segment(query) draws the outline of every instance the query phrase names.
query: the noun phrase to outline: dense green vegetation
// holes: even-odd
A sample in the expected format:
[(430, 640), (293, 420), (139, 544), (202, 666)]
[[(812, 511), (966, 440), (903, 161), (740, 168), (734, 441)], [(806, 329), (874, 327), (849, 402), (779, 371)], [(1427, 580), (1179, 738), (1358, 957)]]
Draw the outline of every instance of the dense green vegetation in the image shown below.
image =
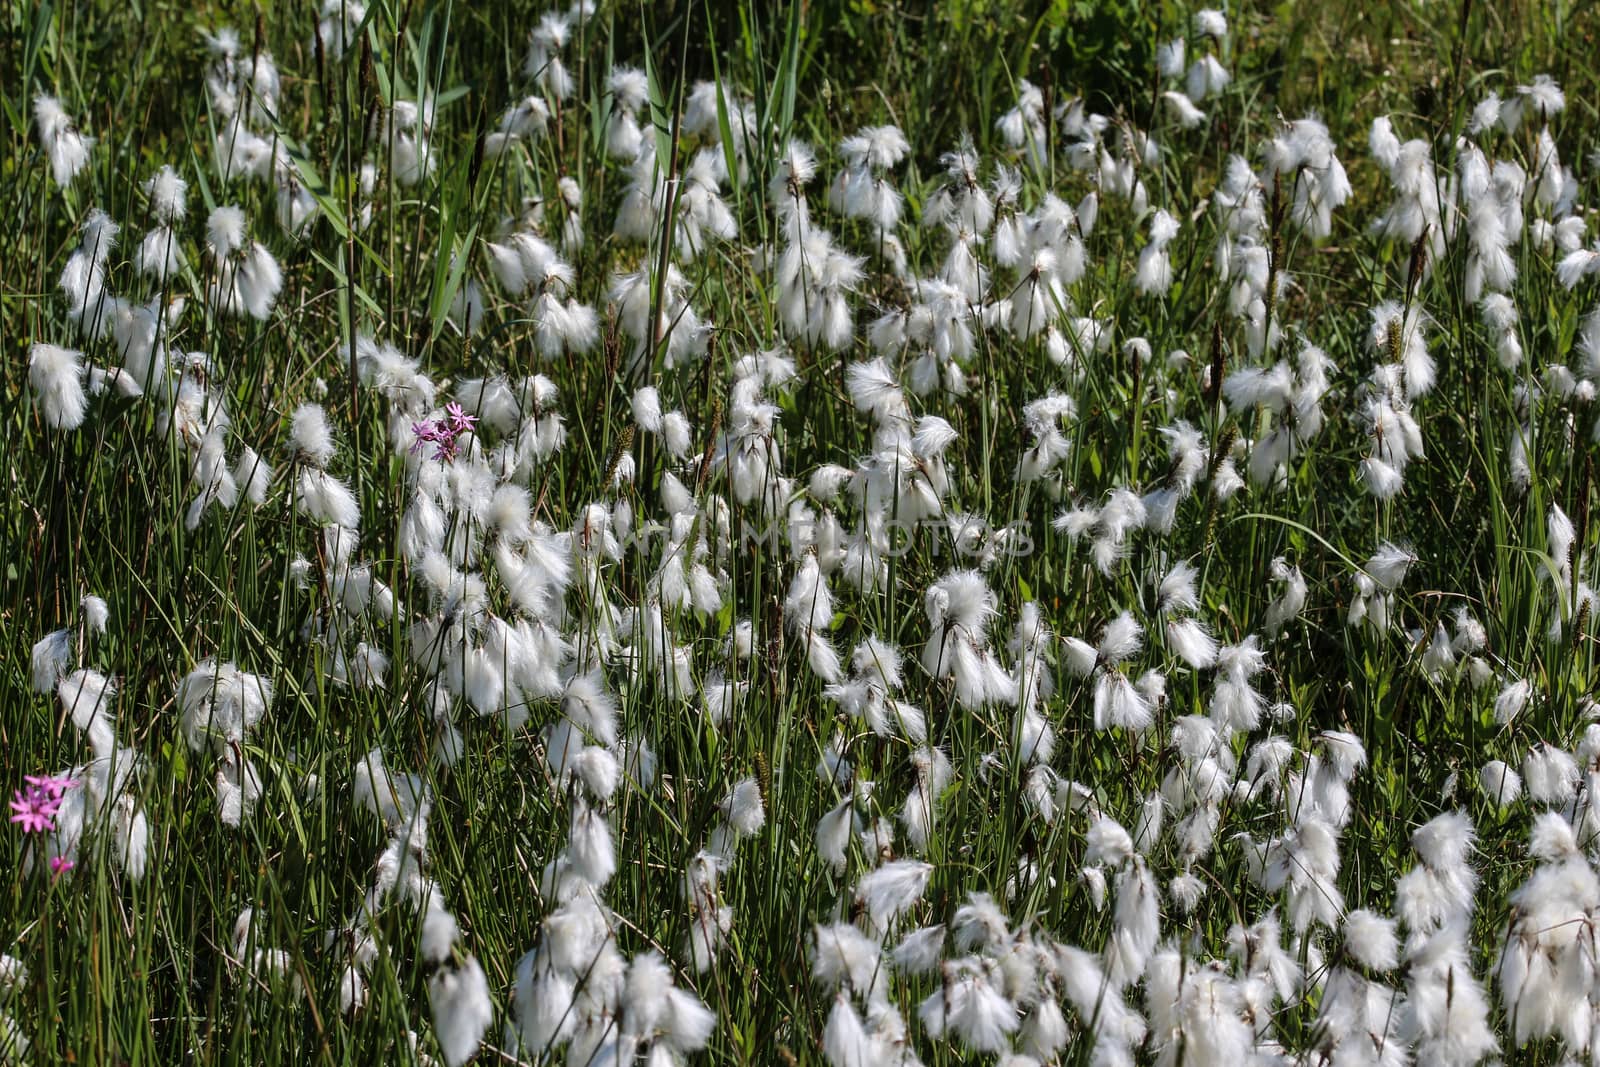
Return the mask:
[[(29, 1063), (573, 1062), (882, 1063), (1125, 1063), (1483, 1063), (1491, 1031), (1507, 1063), (1587, 1062), (1600, 996), (1593, 958), (1594, 594), (1591, 526), (1600, 342), (1590, 248), (1600, 22), (1592, 4), (1297, 5), (1227, 9), (1225, 34), (1173, 4), (657, 4), (565, 12), (519, 3), (187, 5), (10, 4), (0, 53), (0, 311), (7, 362), (0, 447), (0, 788), (53, 772), (75, 778), (53, 832), (0, 832), (0, 1048)], [(881, 962), (839, 988), (819, 935), (897, 946), (913, 931), (951, 924), (941, 963)], [(605, 921), (547, 1047), (531, 1019), (557, 995), (532, 977), (595, 914)], [(652, 950), (709, 1012), (710, 1033), (647, 1003)], [(981, 985), (996, 996), (994, 1040), (952, 1000)], [(1521, 944), (1567, 985), (1507, 978)], [(1061, 1003), (1071, 1038), (1044, 1055), (1045, 1001)], [(1372, 949), (1380, 915), (1400, 918), (1398, 961)], [(912, 884), (877, 916), (884, 869)]]

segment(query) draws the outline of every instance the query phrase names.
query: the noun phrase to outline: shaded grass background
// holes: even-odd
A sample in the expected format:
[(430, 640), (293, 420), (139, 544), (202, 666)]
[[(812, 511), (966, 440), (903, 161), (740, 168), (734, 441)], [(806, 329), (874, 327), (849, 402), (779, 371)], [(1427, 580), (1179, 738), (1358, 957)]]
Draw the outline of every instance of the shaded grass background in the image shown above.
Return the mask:
[[(436, 318), (450, 251), (467, 252), (527, 195), (550, 195), (560, 174), (582, 175), (589, 248), (576, 264), (586, 299), (642, 255), (607, 238), (624, 175), (597, 160), (605, 71), (649, 54), (663, 98), (719, 72), (751, 92), (781, 130), (827, 149), (863, 122), (897, 121), (915, 148), (899, 179), (916, 205), (964, 130), (991, 156), (994, 124), (1021, 78), (1149, 124), (1154, 46), (1180, 30), (1189, 11), (1172, 4), (861, 3), (604, 5), (569, 53), (581, 96), (527, 166), (480, 166), (473, 145), (517, 91), (525, 34), (543, 9), (529, 4), (374, 3), (362, 53), (317, 67), (312, 6), (9, 4), (0, 54), (0, 324), (8, 370), (0, 400), (6, 504), (0, 514), (0, 788), (79, 756), (73, 729), (27, 687), (27, 648), (93, 591), (111, 602), (112, 634), (85, 661), (122, 677), (118, 735), (150, 760), (142, 791), (154, 831), (149, 879), (129, 886), (98, 861), (52, 890), (17, 873), (0, 879), (0, 946), (34, 968), (18, 1012), (44, 1063), (407, 1062), (406, 1031), (428, 1032), (413, 918), (391, 912), (367, 1012), (340, 1020), (321, 936), (355, 911), (382, 838), (346, 801), (353, 762), (380, 743), (395, 766), (422, 766), (429, 737), (412, 678), (398, 668), (387, 695), (327, 690), (298, 628), (309, 604), (286, 589), (288, 558), (313, 546), (280, 490), (267, 507), (182, 530), (187, 464), (153, 429), (153, 406), (110, 402), (73, 436), (46, 432), (24, 392), (27, 345), (71, 337), (54, 281), (88, 207), (102, 205), (134, 240), (146, 221), (138, 183), (169, 162), (191, 179), (191, 239), (213, 204), (239, 202), (286, 267), (287, 287), (270, 322), (206, 321), (195, 298), (176, 346), (212, 353), (241, 439), (276, 457), (294, 404), (322, 393), (342, 437), (336, 468), (361, 488), (365, 550), (405, 590), (393, 547), (404, 492), (375, 401), (352, 397), (336, 350), (355, 327), (395, 341), (440, 375), (536, 370), (529, 326), (500, 308), (470, 345)], [(1047, 527), (1055, 506), (1012, 487), (1021, 405), (1063, 382), (1036, 346), (986, 346), (974, 397), (920, 403), (958, 426), (952, 505), (1028, 521), (1040, 551), (993, 572), (1005, 622), (1032, 595), (1058, 631), (1085, 636), (1144, 596), (1136, 579), (1161, 549), (1204, 570), (1208, 614), (1228, 639), (1258, 627), (1271, 558), (1288, 552), (1313, 583), (1308, 620), (1272, 647), (1269, 695), (1295, 703), (1300, 745), (1320, 729), (1352, 727), (1369, 743), (1374, 766), (1359, 779), (1341, 883), (1350, 899), (1386, 907), (1411, 828), (1441, 809), (1447, 777), (1517, 753), (1536, 737), (1570, 741), (1594, 681), (1592, 640), (1547, 648), (1536, 558), (1548, 504), (1587, 513), (1591, 447), (1536, 449), (1534, 486), (1524, 499), (1503, 490), (1511, 392), (1460, 292), (1454, 251), (1420, 292), (1435, 317), (1442, 386), (1422, 407), (1429, 452), (1393, 508), (1376, 508), (1353, 481), (1361, 445), (1338, 398), (1329, 403), (1329, 429), (1278, 496), (1253, 493), (1213, 514), (1189, 502), (1169, 543), (1140, 545), (1132, 568), (1106, 581)], [(1204, 134), (1172, 131), (1151, 199), (1185, 220), (1178, 285), (1163, 304), (1138, 300), (1128, 280), (1143, 233), (1107, 202), (1078, 300), (1155, 348), (1206, 353), (1215, 323), (1242, 353), (1208, 263), (1210, 215), (1189, 222), (1232, 150), (1254, 155), (1276, 118), (1316, 111), (1328, 121), (1358, 191), (1326, 243), (1288, 242), (1288, 266), (1303, 284), (1279, 309), (1334, 357), (1345, 398), (1374, 361), (1364, 348), (1367, 306), (1404, 293), (1407, 249), (1380, 249), (1362, 230), (1387, 197), (1363, 150), (1370, 119), (1392, 111), (1402, 136), (1430, 136), (1441, 160), (1480, 93), (1550, 71), (1568, 92), (1557, 138), (1569, 164), (1596, 147), (1595, 4), (1250, 5), (1231, 9), (1233, 85)], [(622, 868), (610, 891), (629, 953), (657, 943), (676, 959), (687, 917), (676, 886), (728, 785), (750, 772), (762, 777), (772, 821), (723, 883), (737, 923), (723, 960), (693, 983), (722, 1018), (710, 1062), (814, 1062), (822, 1011), (805, 975), (803, 941), (849, 887), (815, 857), (811, 828), (832, 802), (810, 771), (833, 727), (815, 682), (788, 648), (759, 660), (749, 698), (721, 735), (648, 685), (626, 692), (625, 722), (662, 754), (663, 787), (625, 801), (616, 820)], [(341, 206), (376, 103), (426, 86), (440, 95), (437, 175), (414, 190), (385, 189), (374, 228), (350, 243), (325, 219), (300, 243), (275, 232), (269, 191), (214, 180), (200, 31), (223, 22), (274, 53), (284, 77), (280, 126)], [(432, 866), (501, 999), (545, 912), (536, 875), (565, 839), (566, 807), (545, 786), (534, 740), (481, 721), (469, 733), (469, 755), (439, 788)], [(1001, 891), (1027, 855), (1042, 874), (1007, 910), (1092, 948), (1107, 934), (1075, 878), (1083, 840), (1069, 820), (1044, 836), (1024, 819), (1019, 779), (981, 775), (977, 757), (1004, 742), (1004, 718), (961, 714), (935, 689), (922, 702), (957, 769), (931, 859), (939, 866), (921, 920), (943, 919), (968, 889)], [(1465, 595), (1489, 627), (1494, 651), (1537, 680), (1542, 702), (1509, 733), (1493, 726), (1482, 696), (1434, 686), (1410, 666), (1405, 640), (1343, 630), (1347, 566), (1387, 537), (1408, 539), (1420, 555), (1402, 617), (1426, 632)], [(208, 771), (191, 763), (176, 734), (175, 680), (211, 653), (273, 676), (281, 694), (257, 740), (269, 790), (258, 816), (237, 833), (218, 826)], [(1195, 381), (1176, 380), (1172, 409), (1115, 355), (1091, 358), (1069, 479), (1088, 496), (1165, 471), (1154, 426), (1186, 416), (1216, 436)], [(534, 491), (559, 526), (599, 492), (627, 413), (628, 391), (594, 359), (537, 367), (559, 383), (571, 440)], [(686, 270), (719, 334), (712, 377), (695, 368), (662, 377), (665, 406), (684, 406), (703, 442), (733, 357), (773, 342), (772, 311), (746, 259), (724, 249)], [(1049, 707), (1062, 735), (1055, 768), (1101, 789), (1108, 810), (1126, 819), (1166, 766), (1163, 754), (1089, 732), (1087, 695), (1067, 681)], [(784, 404), (785, 470), (792, 475), (866, 451), (870, 432), (841, 395), (842, 358), (802, 356), (802, 381)], [(875, 629), (914, 651), (925, 632), (920, 590), (952, 564), (926, 544), (898, 564), (899, 587), (884, 601), (841, 594), (840, 648)], [(1566, 354), (1587, 298), (1555, 290), (1545, 258), (1524, 248), (1517, 292), (1531, 376)], [(64, 195), (50, 185), (27, 118), (35, 90), (51, 89), (99, 140), (90, 170)], [(1479, 944), (1490, 942), (1522, 863), (1520, 817), (1501, 819), (1472, 800), (1484, 847)], [(261, 943), (289, 948), (312, 986), (306, 1005), (227, 968), (235, 915), (255, 906)], [(1195, 928), (1208, 944), (1266, 907), (1225, 845)], [(769, 639), (789, 571), (757, 553), (734, 562), (733, 606)], [(903, 752), (860, 738), (851, 752), (895, 799), (908, 787)], [(682, 623), (705, 670), (732, 616)], [(739, 201), (743, 244), (772, 224), (753, 184)], [(1174, 674), (1171, 714), (1199, 709), (1206, 688)], [(636, 495), (652, 505), (661, 460), (644, 450)], [(19, 835), (0, 834), (0, 870), (21, 872)], [(912, 263), (931, 272), (944, 246), (911, 241)], [(649, 561), (629, 560), (618, 580), (637, 595)], [(1081, 175), (1030, 176), (1077, 199)], [(1272, 830), (1231, 813), (1222, 832)], [(315, 799), (299, 795), (305, 773), (322, 782)], [(201, 273), (173, 285), (198, 297)], [(753, 161), (766, 172), (777, 137)], [(378, 636), (401, 652), (398, 626)], [(930, 1064), (959, 1062), (926, 1046)]]

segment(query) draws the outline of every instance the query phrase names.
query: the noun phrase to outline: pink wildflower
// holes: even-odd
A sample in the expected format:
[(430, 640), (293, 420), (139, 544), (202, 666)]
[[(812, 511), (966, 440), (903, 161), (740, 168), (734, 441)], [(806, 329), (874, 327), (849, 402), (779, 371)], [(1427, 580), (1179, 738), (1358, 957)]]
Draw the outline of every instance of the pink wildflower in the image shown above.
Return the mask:
[(25, 782), (29, 785), (44, 791), (53, 799), (59, 801), (71, 787), (78, 783), (68, 775), (53, 775), (33, 776), (25, 776)]
[(25, 776), (25, 788), (15, 791), (10, 806), (13, 812), (9, 821), (20, 825), (24, 833), (41, 833), (54, 831), (54, 819), (59, 810), (65, 793), (76, 783), (68, 776)]
[(477, 420), (475, 416), (469, 415), (455, 402), (447, 404), (445, 417), (411, 424), (416, 439), (411, 448), (413, 455), (426, 443), (434, 444), (433, 460), (444, 462), (453, 461), (458, 452), (457, 435), (472, 431)]
[(9, 820), (19, 825), (24, 833), (44, 833), (54, 829), (54, 818), (59, 809), (59, 801), (52, 798), (44, 791), (33, 786), (23, 790), (16, 791), (10, 805), (13, 813)]
[(459, 434), (472, 431), (475, 427), (476, 417), (465, 413), (458, 403), (452, 402), (446, 405), (446, 413), (449, 419), (451, 434)]

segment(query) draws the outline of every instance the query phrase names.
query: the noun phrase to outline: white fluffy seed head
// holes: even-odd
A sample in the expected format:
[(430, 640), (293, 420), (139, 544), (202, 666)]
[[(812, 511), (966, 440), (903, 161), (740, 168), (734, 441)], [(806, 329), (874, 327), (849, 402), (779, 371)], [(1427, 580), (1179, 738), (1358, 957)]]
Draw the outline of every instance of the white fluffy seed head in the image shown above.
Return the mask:
[(29, 382), (42, 416), (47, 424), (57, 429), (74, 430), (81, 426), (86, 416), (88, 398), (85, 390), (86, 372), (81, 352), (46, 343), (35, 343), (30, 350), (29, 367)]
[(1491, 760), (1484, 764), (1479, 773), (1479, 787), (1485, 799), (1499, 808), (1504, 808), (1512, 804), (1521, 796), (1523, 785), (1521, 776), (1503, 760)]
[(243, 210), (239, 206), (225, 205), (212, 210), (207, 222), (207, 238), (213, 254), (218, 260), (226, 260), (243, 247), (245, 242), (246, 222)]
[(1344, 928), (1344, 944), (1347, 952), (1365, 967), (1378, 971), (1389, 971), (1398, 965), (1398, 944), (1395, 920), (1387, 918), (1366, 909), (1356, 909), (1346, 914)]
[(335, 445), (325, 411), (320, 404), (304, 403), (296, 408), (291, 419), (291, 438), (298, 459), (324, 469), (334, 456)]
[(754, 778), (746, 778), (736, 783), (723, 800), (721, 809), (730, 826), (739, 837), (749, 837), (759, 831), (766, 821), (766, 814), (759, 785)]

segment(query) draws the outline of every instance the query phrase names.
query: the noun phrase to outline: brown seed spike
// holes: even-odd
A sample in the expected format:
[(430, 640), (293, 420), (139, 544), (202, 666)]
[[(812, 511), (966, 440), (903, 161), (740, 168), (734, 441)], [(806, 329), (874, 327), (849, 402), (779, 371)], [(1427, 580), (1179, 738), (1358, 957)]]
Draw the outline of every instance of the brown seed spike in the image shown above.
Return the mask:
[(1239, 433), (1238, 427), (1231, 424), (1224, 429), (1210, 458), (1208, 477), (1214, 476), (1221, 464), (1222, 460), (1228, 456)]
[(721, 395), (712, 395), (712, 415), (710, 428), (701, 458), (696, 479), (696, 496), (702, 491), (707, 481), (715, 454), (716, 443), (722, 428), (723, 404)]
[(373, 64), (373, 54), (370, 39), (363, 34), (359, 71), (359, 90), (363, 100), (370, 97), (375, 86), (375, 76)]
[(754, 756), (756, 767), (758, 783), (763, 801), (770, 806), (771, 780), (771, 773), (769, 761), (764, 751), (757, 751)]
[(630, 422), (623, 427), (617, 447), (608, 466), (602, 486), (606, 487), (611, 485), (623, 458), (632, 447), (635, 433), (635, 426)]
[(1210, 379), (1207, 398), (1215, 413), (1221, 394), (1222, 383), (1225, 367), (1225, 354), (1223, 344), (1221, 323), (1217, 322), (1213, 325), (1211, 350)]
[(1590, 509), (1589, 498), (1593, 475), (1593, 467), (1592, 458), (1586, 456), (1580, 474), (1580, 478), (1573, 511), (1575, 528), (1578, 533), (1579, 543), (1583, 540), (1587, 529)]
[(1406, 300), (1409, 304), (1421, 281), (1427, 262), (1429, 228), (1425, 224), (1412, 247), (1409, 260), (1406, 293)]

